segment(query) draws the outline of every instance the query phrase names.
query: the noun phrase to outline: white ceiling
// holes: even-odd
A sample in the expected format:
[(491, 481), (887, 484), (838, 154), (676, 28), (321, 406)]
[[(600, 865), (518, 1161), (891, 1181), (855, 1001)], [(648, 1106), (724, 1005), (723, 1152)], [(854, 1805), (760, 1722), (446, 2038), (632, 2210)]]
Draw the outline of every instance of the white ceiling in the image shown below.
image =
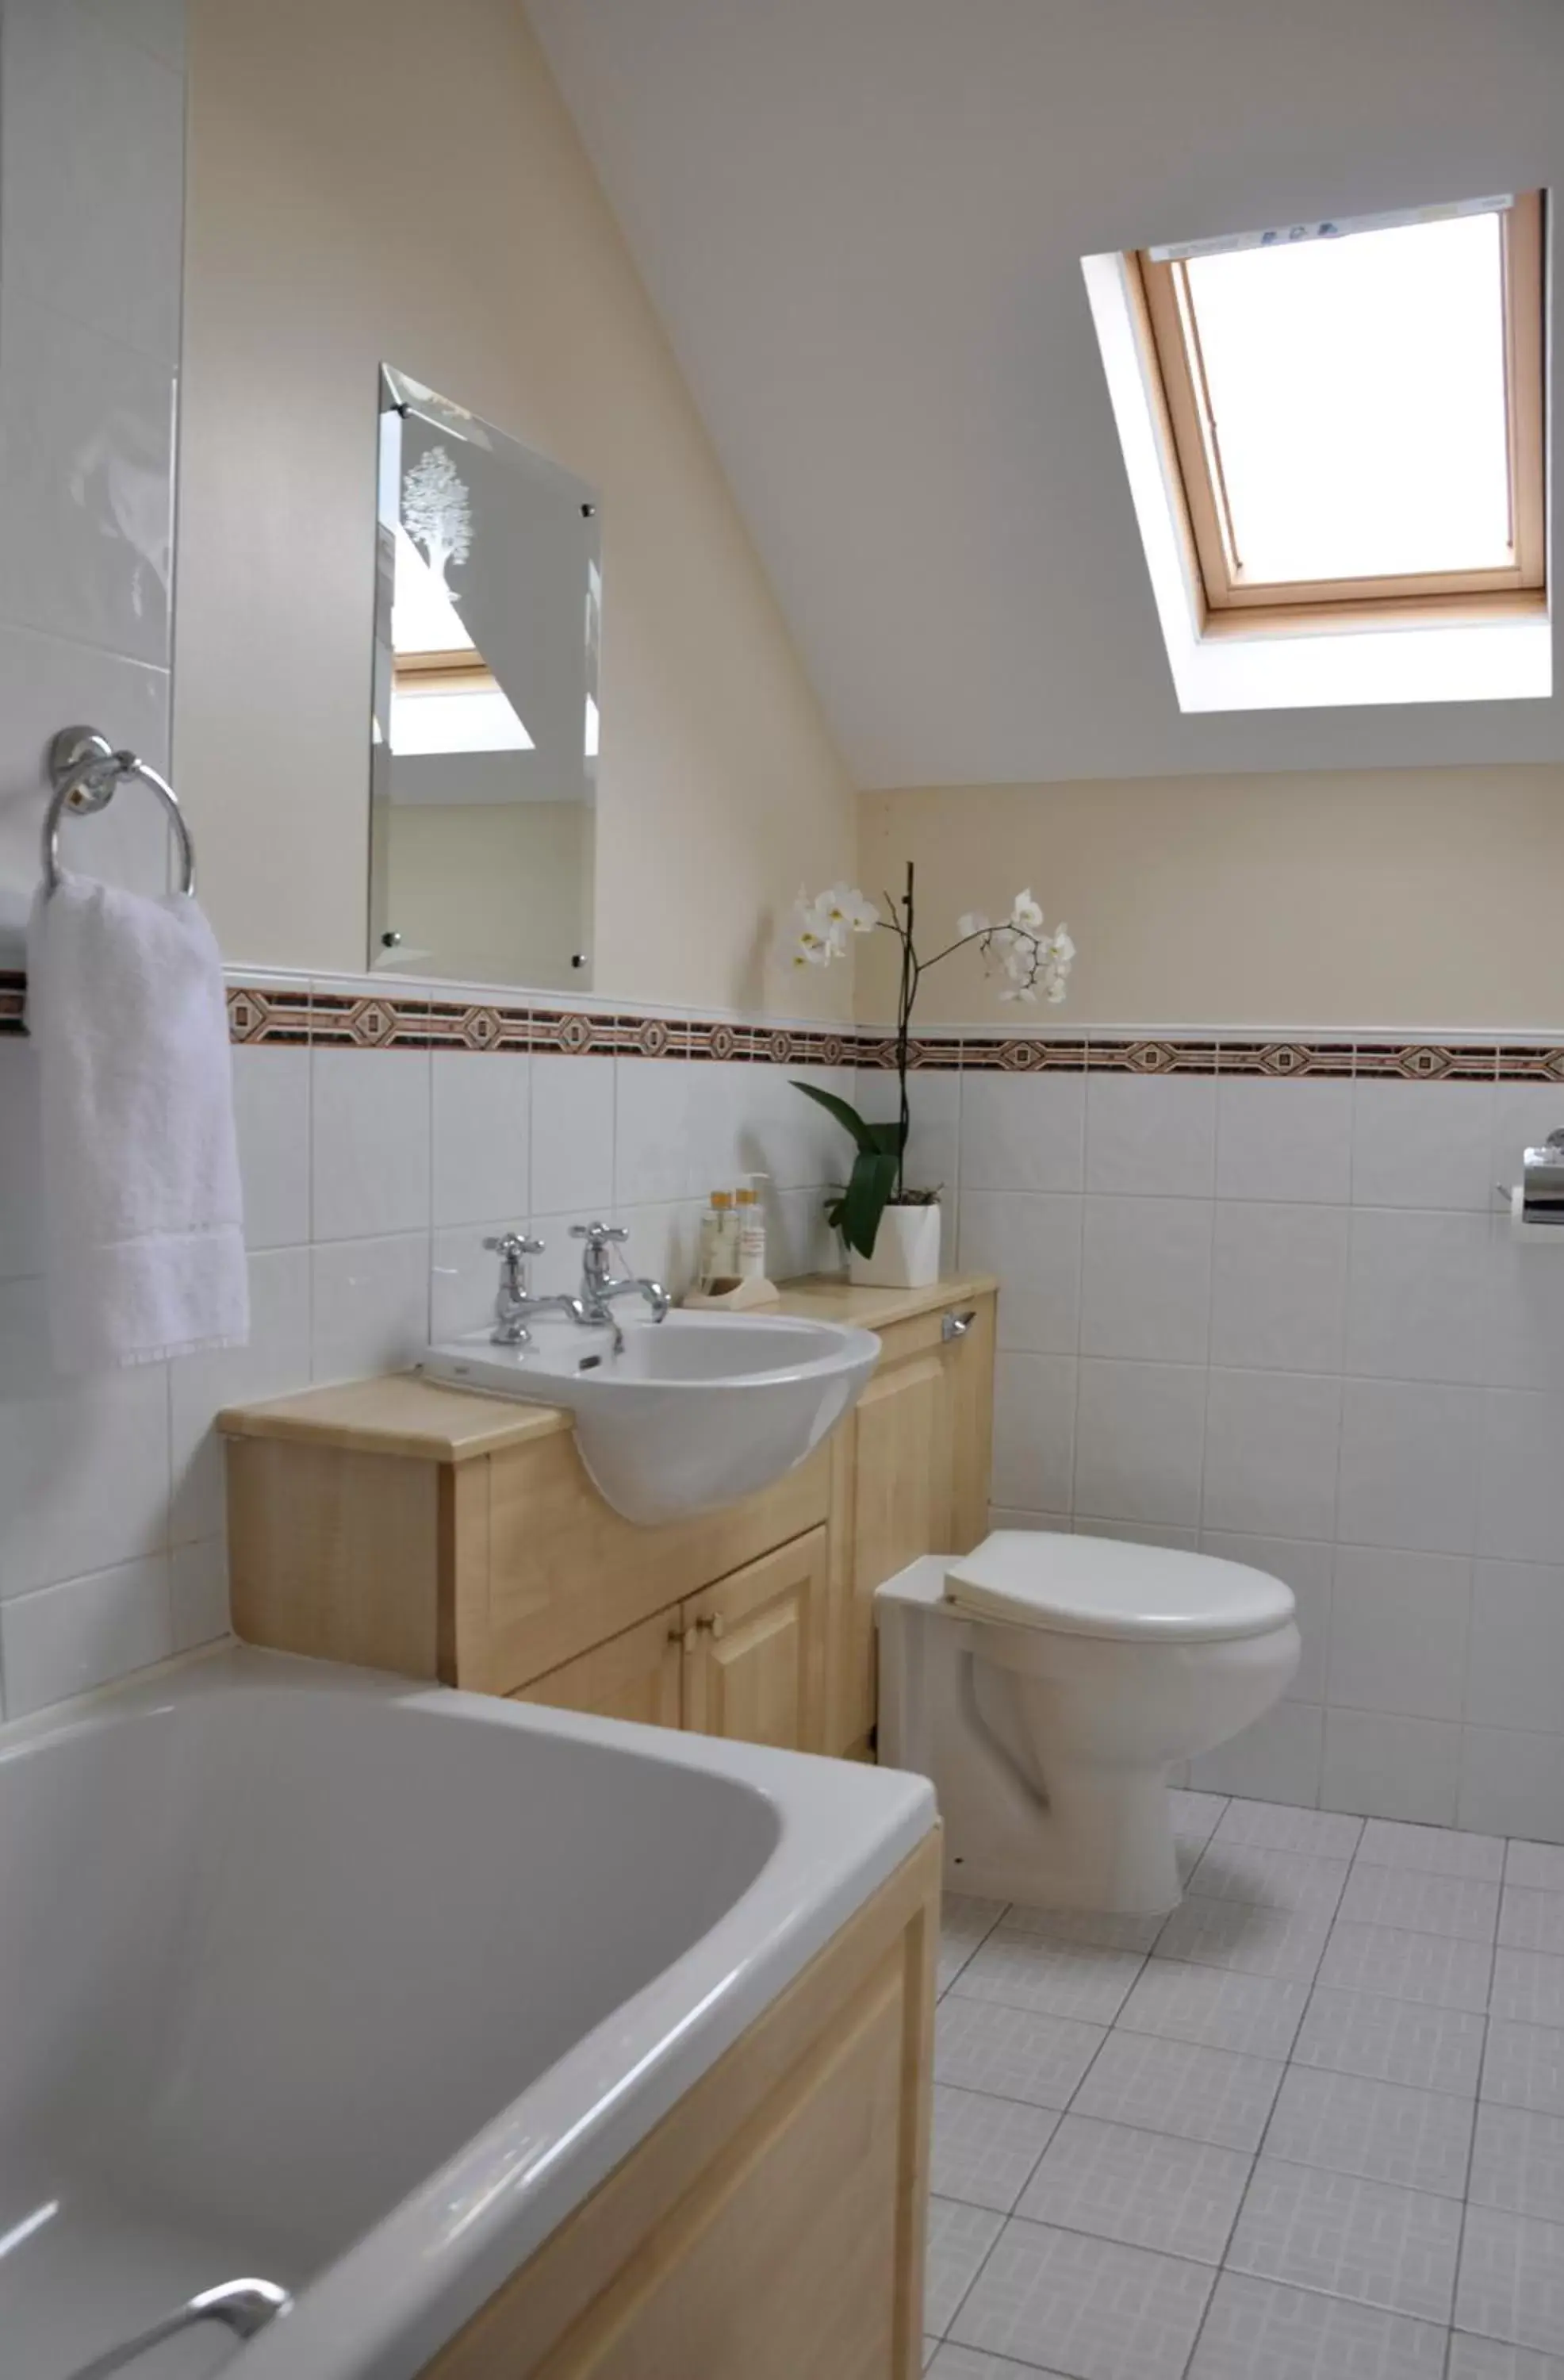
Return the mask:
[(1087, 251), (1564, 180), (1564, 0), (529, 0), (530, 13), (658, 306), (851, 769), (866, 786), (1564, 758), (1564, 693), (1546, 701), (1181, 717), (1175, 704), (1078, 268)]

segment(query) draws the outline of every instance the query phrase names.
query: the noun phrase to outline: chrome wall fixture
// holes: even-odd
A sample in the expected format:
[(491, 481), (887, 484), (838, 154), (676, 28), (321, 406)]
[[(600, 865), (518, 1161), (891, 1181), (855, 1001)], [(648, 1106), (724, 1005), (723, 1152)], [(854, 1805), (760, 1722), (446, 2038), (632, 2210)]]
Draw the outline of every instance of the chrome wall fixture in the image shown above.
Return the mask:
[(74, 726), (60, 730), (50, 742), (47, 765), (53, 794), (46, 811), (42, 833), (42, 864), (46, 891), (52, 895), (60, 884), (59, 829), (66, 812), (82, 816), (104, 809), (121, 783), (135, 780), (146, 785), (164, 806), (180, 851), (182, 892), (192, 896), (195, 890), (195, 858), (190, 832), (172, 786), (151, 766), (130, 751), (113, 747), (105, 737), (91, 727)]

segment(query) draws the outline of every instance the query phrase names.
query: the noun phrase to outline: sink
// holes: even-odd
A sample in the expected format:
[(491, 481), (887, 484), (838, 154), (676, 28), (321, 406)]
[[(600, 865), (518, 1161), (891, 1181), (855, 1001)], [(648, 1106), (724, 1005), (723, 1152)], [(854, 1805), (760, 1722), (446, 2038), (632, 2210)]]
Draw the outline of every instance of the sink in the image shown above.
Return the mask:
[(604, 1500), (634, 1523), (653, 1524), (723, 1506), (767, 1486), (806, 1458), (851, 1408), (879, 1357), (879, 1341), (864, 1330), (795, 1318), (674, 1311), (662, 1321), (626, 1318), (619, 1334), (552, 1318), (533, 1323), (531, 1345), (496, 1345), (486, 1332), (430, 1346), (422, 1364), (425, 1377), (455, 1386), (571, 1410), (582, 1462)]
[(198, 2380), (241, 2368), (246, 2380), (410, 2380), (782, 1990), (934, 1824), (931, 1788), (912, 1776), (555, 1711), (231, 1646), (0, 1730), (0, 2362), (13, 2380), (61, 2380), (200, 2291), (257, 2275), (293, 2295), (292, 2308), (234, 2357), (232, 2340), (178, 2341), (135, 2362), (126, 2380)]

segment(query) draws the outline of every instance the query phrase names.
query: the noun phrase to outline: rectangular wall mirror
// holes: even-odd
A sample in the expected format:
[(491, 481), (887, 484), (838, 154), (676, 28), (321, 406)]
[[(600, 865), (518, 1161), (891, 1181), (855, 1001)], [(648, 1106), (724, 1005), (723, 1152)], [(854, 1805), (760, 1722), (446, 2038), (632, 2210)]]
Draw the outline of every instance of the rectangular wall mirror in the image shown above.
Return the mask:
[(596, 495), (586, 483), (393, 367), (382, 366), (374, 666), (370, 746), (370, 965), (377, 971), (479, 983), (589, 989), (601, 579)]

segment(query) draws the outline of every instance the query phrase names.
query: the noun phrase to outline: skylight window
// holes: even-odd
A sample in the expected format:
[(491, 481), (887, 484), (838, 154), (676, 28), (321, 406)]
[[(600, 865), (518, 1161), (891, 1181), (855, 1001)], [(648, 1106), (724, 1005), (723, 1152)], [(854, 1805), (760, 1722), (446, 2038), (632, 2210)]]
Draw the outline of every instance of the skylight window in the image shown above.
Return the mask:
[(1412, 606), (1463, 616), (1542, 610), (1546, 602), (1543, 438), (1543, 255), (1541, 195), (1534, 193), (1396, 216), (1149, 249), (1125, 261), (1144, 300), (1145, 357), (1161, 403), (1169, 480), (1181, 497), (1193, 582), (1205, 613), (1200, 633), (1297, 625), (1303, 609), (1319, 625), (1410, 616)]

